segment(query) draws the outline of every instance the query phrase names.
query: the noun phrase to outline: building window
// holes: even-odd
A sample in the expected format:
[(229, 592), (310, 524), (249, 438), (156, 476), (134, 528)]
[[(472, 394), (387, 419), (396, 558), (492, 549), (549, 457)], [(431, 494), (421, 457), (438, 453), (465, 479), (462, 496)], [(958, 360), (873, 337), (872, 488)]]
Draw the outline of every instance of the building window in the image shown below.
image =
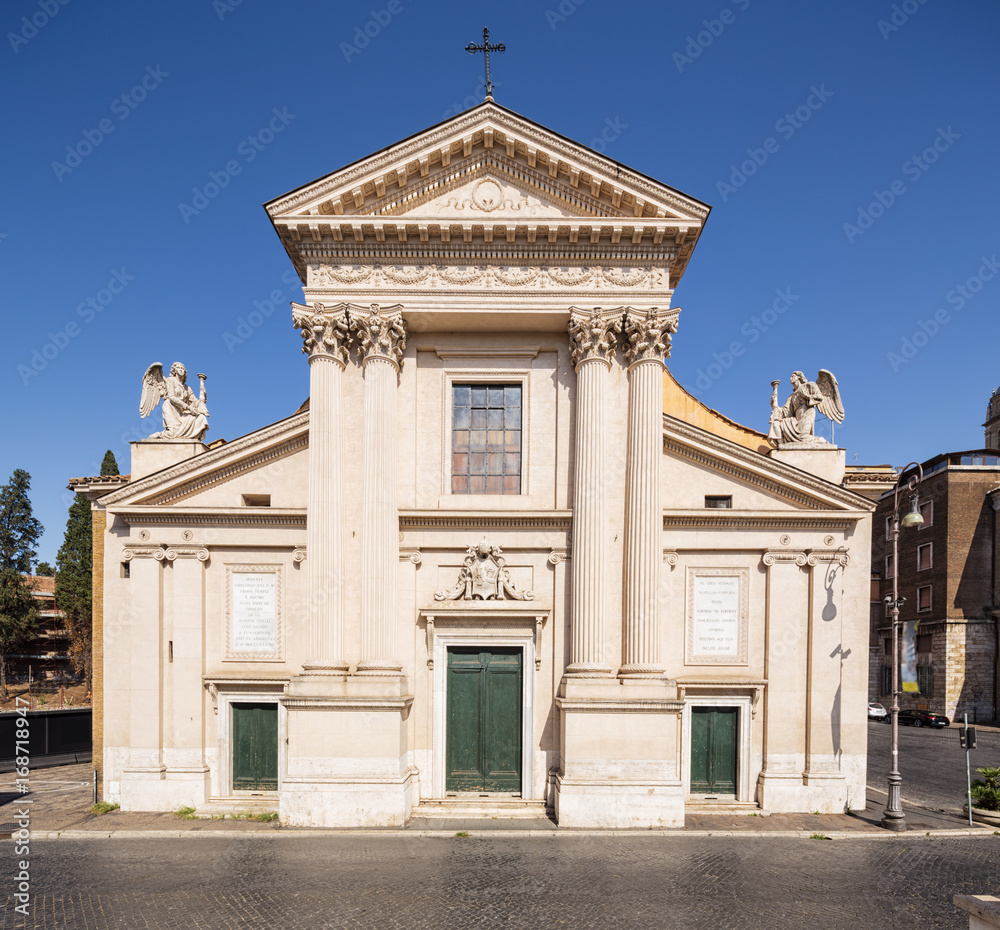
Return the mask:
[(924, 522), (918, 529), (924, 529), (933, 525), (933, 501), (926, 501), (919, 504), (918, 510)]
[(933, 634), (919, 634), (916, 638), (916, 649), (918, 653), (931, 653), (932, 651)]
[(888, 579), (894, 577), (894, 563), (893, 556), (889, 555), (885, 557), (885, 577)]
[(933, 667), (929, 665), (917, 667), (917, 682), (918, 690), (922, 695), (931, 696), (933, 692)]
[(892, 649), (892, 642), (891, 637), (884, 637), (884, 655), (891, 655)]
[(453, 384), (452, 389), (452, 494), (519, 494), (521, 489), (521, 456), (522, 388), (521, 384)]
[(917, 607), (918, 611), (927, 611), (931, 609), (932, 603), (932, 585), (926, 585), (917, 588)]
[(732, 496), (705, 496), (705, 507), (712, 509), (732, 509)]
[(931, 569), (932, 565), (932, 543), (926, 543), (917, 547), (917, 571), (923, 571)]
[(883, 695), (891, 695), (892, 689), (892, 671), (891, 666), (883, 666), (882, 670), (881, 693)]
[(885, 539), (890, 540), (892, 535), (892, 531), (893, 517), (885, 517)]

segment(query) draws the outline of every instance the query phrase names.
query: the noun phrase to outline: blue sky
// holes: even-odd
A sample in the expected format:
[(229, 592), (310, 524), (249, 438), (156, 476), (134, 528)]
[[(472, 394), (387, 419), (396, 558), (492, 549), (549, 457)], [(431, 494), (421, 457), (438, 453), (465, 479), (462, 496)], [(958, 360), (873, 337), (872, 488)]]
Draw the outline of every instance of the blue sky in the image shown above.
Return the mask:
[[(0, 147), (0, 305), (2, 309), (0, 482), (19, 466), (31, 472), (34, 510), (47, 529), (38, 556), (53, 562), (66, 524), (68, 477), (96, 473), (106, 448), (129, 468), (128, 440), (159, 428), (159, 415), (139, 420), (140, 376), (154, 360), (207, 373), (212, 439), (236, 437), (290, 414), (308, 394), (308, 371), (287, 305), (302, 294), (261, 204), (481, 101), (482, 58), (463, 51), (487, 26), (507, 51), (492, 58), (496, 100), (508, 108), (714, 206), (674, 301), (683, 308), (670, 366), (677, 378), (709, 405), (750, 426), (766, 429), (771, 379), (781, 378), (783, 401), (791, 370), (831, 369), (840, 381), (847, 417), (835, 434), (851, 462), (900, 464), (948, 450), (980, 447), (986, 402), (1000, 381), (997, 347), (1000, 238), (997, 164), (1000, 6), (987, 0), (618, 2), (551, 0), (505, 2), (197, 0), (153, 3), (8, 0), (0, 13), (4, 131)], [(198, 196), (231, 159), (241, 168), (212, 198)]]

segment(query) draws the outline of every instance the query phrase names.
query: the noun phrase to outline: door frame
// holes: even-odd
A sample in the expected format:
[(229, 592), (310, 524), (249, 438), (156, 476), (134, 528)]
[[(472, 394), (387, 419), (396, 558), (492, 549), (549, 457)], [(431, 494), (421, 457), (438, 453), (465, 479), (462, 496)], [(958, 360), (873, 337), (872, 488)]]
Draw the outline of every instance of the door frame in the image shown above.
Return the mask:
[[(227, 689), (221, 683), (216, 692), (218, 721), (217, 738), (218, 753), (217, 780), (213, 779), (213, 798), (238, 798), (257, 796), (277, 797), (281, 791), (284, 774), (287, 770), (287, 710), (281, 702), (285, 683), (276, 684), (277, 690), (266, 690), (249, 682), (237, 691), (238, 686)], [(232, 707), (233, 703), (273, 703), (277, 705), (278, 727), (278, 789), (264, 791), (234, 790), (232, 786), (233, 770), (233, 714)]]
[(715, 795), (693, 794), (691, 790), (691, 771), (692, 707), (730, 707), (738, 709), (738, 717), (736, 739), (736, 788), (735, 801), (742, 803), (751, 801), (750, 790), (750, 733), (753, 702), (751, 696), (731, 695), (707, 696), (698, 695), (685, 701), (682, 719), (682, 744), (684, 748), (682, 766), (684, 793), (687, 798), (715, 797)]
[(432, 798), (442, 799), (446, 797), (447, 695), (447, 648), (455, 646), (476, 647), (488, 652), (492, 647), (513, 647), (522, 650), (522, 716), (521, 799), (533, 799), (534, 772), (535, 686), (535, 630), (533, 626), (523, 631), (509, 628), (495, 631), (449, 630), (437, 629), (434, 636), (432, 657), (433, 663), (432, 730), (433, 755), (432, 772)]

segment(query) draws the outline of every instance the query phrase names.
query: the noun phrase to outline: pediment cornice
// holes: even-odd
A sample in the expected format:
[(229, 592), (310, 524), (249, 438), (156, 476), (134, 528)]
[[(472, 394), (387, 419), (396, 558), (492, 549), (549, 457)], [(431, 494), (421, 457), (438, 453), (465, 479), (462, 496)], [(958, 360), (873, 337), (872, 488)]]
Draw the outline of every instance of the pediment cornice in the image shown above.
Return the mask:
[[(852, 512), (858, 517), (875, 509), (875, 504), (863, 496), (733, 442), (714, 435), (670, 416), (663, 415), (663, 451), (722, 473), (806, 510)], [(730, 511), (718, 511), (731, 519), (738, 516)]]
[(101, 504), (111, 512), (138, 505), (154, 506), (168, 504), (257, 468), (269, 461), (285, 456), (307, 446), (309, 414), (305, 411), (283, 420), (136, 481), (101, 498)]

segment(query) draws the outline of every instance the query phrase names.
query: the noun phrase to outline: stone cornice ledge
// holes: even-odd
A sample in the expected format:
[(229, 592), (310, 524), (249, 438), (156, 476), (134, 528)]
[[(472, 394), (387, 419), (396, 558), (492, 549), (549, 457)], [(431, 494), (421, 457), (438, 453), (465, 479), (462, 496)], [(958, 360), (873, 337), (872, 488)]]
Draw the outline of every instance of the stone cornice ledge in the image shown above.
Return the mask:
[(485, 510), (455, 510), (451, 511), (433, 510), (400, 510), (399, 515), (400, 530), (428, 528), (483, 528), (483, 529), (532, 527), (570, 529), (572, 521), (572, 510), (537, 511), (533, 510), (520, 511), (512, 510), (501, 513)]
[(877, 504), (859, 494), (819, 478), (811, 474), (723, 439), (668, 415), (663, 415), (663, 443), (664, 451), (669, 451), (732, 475), (739, 479), (804, 506), (839, 506), (861, 513), (874, 511)]
[(283, 697), (280, 703), (287, 708), (292, 708), (309, 710), (316, 709), (338, 708), (343, 710), (364, 711), (397, 711), (408, 710), (412, 704), (414, 699), (413, 695), (408, 695), (397, 698), (347, 697), (303, 697), (297, 698)]
[(555, 701), (557, 706), (563, 711), (590, 713), (681, 713), (684, 707), (684, 701), (676, 699), (643, 699), (633, 700), (623, 699), (619, 700), (599, 699), (592, 700), (582, 699), (568, 699), (557, 695)]
[(306, 509), (249, 508), (220, 508), (214, 509), (150, 506), (110, 507), (108, 512), (121, 517), (128, 525), (185, 525), (246, 526), (281, 526), (302, 527), (306, 526)]

